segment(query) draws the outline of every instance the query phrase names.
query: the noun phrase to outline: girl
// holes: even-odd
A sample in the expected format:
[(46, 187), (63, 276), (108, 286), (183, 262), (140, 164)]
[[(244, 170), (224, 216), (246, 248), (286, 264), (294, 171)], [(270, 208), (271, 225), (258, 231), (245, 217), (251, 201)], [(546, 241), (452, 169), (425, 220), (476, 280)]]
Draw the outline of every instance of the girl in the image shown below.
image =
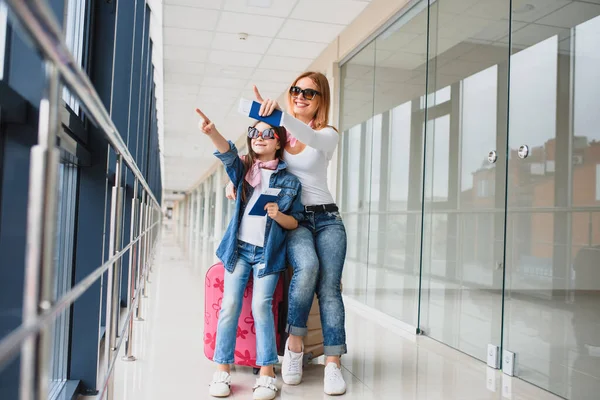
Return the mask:
[[(260, 121), (248, 128), (247, 143), (249, 152), (242, 161), (238, 155), (235, 145), (223, 137), (207, 117), (197, 108), (197, 113), (201, 116), (200, 129), (210, 138), (217, 149), (214, 155), (223, 162), (229, 177), (241, 195), (236, 202), (234, 215), (217, 250), (217, 256), (225, 266), (224, 294), (218, 322), (216, 345), (213, 359), (218, 365), (208, 392), (215, 397), (227, 397), (230, 393), (230, 366), (233, 362), (238, 323), (241, 310), (244, 290), (251, 272), (254, 278), (252, 309), (256, 331), (257, 364), (261, 367), (254, 389), (253, 400), (265, 400), (275, 398), (277, 390), (273, 365), (278, 362), (272, 304), (273, 296), (280, 274), (285, 268), (286, 242), (287, 230), (294, 230), (299, 225), (295, 216), (304, 211), (300, 201), (301, 187), (298, 179), (287, 171), (287, 166), (281, 159), (286, 140), (286, 130), (280, 127), (272, 127)], [(256, 216), (248, 214), (265, 188), (280, 188), (277, 202), (265, 204), (266, 216)]]
[[(289, 88), (287, 98), (287, 113), (283, 113), (281, 124), (287, 129), (288, 136), (284, 154), (289, 170), (299, 178), (303, 188), (302, 201), (304, 212), (299, 215), (300, 226), (288, 235), (288, 258), (294, 270), (289, 290), (289, 301), (287, 330), (289, 334), (282, 366), (282, 379), (286, 384), (297, 385), (302, 381), (303, 338), (307, 333), (307, 322), (315, 291), (319, 300), (326, 364), (324, 379), (324, 392), (329, 395), (345, 394), (346, 386), (341, 370), (340, 357), (347, 352), (345, 325), (345, 312), (341, 291), (341, 279), (346, 253), (346, 232), (343, 222), (328, 186), (328, 167), (339, 140), (339, 133), (328, 124), (330, 104), (330, 90), (327, 78), (320, 72), (305, 72), (296, 78)], [(260, 115), (267, 116), (280, 107), (275, 101), (263, 98), (254, 86), (256, 100), (261, 103)], [(234, 191), (228, 186), (228, 197), (234, 197)]]

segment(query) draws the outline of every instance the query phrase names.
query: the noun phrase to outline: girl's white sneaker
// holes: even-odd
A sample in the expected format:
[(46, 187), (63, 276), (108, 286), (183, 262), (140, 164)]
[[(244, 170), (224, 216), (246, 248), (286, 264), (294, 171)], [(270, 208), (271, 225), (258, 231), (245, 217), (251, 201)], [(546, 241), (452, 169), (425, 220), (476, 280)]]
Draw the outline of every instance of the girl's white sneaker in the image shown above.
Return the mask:
[(272, 377), (266, 376), (261, 376), (256, 380), (256, 384), (254, 386), (253, 400), (271, 400), (275, 398), (278, 390), (276, 385), (277, 379)]
[(209, 394), (214, 397), (222, 398), (230, 396), (231, 390), (230, 386), (231, 384), (231, 378), (230, 374), (224, 371), (216, 371), (211, 382), (209, 390)]

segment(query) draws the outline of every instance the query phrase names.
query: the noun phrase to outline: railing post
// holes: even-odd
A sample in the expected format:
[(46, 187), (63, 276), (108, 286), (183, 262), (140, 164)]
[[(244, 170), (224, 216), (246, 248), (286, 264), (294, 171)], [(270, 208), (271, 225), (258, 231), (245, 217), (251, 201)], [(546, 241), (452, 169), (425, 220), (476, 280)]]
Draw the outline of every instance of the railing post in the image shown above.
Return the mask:
[[(121, 260), (119, 258), (108, 271), (107, 288), (106, 321), (105, 346), (106, 377), (108, 380), (106, 394), (106, 399), (111, 400), (113, 397), (113, 376), (108, 376), (112, 362), (115, 357), (120, 304), (120, 292), (118, 276), (120, 275)], [(120, 251), (121, 239), (121, 229), (123, 188), (121, 186), (121, 182), (122, 168), (123, 164), (121, 155), (117, 154), (114, 186), (112, 190), (110, 221), (109, 254), (110, 258)]]
[[(56, 139), (59, 126), (58, 110), (61, 91), (59, 77), (55, 66), (49, 62), (45, 62), (46, 90), (40, 103), (38, 133), (38, 144), (31, 149), (28, 201), (27, 230), (25, 265), (26, 269), (23, 305), (23, 325), (29, 324), (51, 307), (53, 302), (55, 235), (57, 212), (58, 189), (56, 184), (60, 159), (60, 154), (56, 146)], [(46, 399), (48, 395), (51, 338), (51, 326), (47, 326), (23, 343), (21, 357), (20, 400)]]
[[(136, 242), (131, 248), (129, 252), (128, 294), (129, 308), (133, 307), (135, 301), (137, 260), (138, 255), (137, 252), (139, 246)], [(130, 243), (136, 239), (138, 226), (137, 222), (138, 204), (137, 193), (138, 195), (138, 181), (136, 177), (135, 181), (133, 197), (131, 207), (130, 241)], [(134, 327), (133, 321), (134, 319), (133, 314), (129, 319), (128, 327), (125, 339), (125, 354), (122, 359), (124, 361), (135, 361), (136, 359), (133, 355), (133, 331)]]
[(145, 204), (144, 211), (145, 228), (147, 231), (144, 237), (144, 242), (143, 263), (142, 267), (143, 279), (143, 295), (146, 299), (148, 296), (148, 290), (149, 276), (148, 263), (150, 243), (150, 232), (149, 228), (150, 226), (149, 221), (150, 207), (150, 203), (149, 201)]
[(150, 239), (149, 237), (150, 243), (149, 250), (151, 254), (149, 258), (148, 265), (148, 281), (150, 281), (150, 274), (153, 270), (151, 265), (155, 264), (151, 261), (154, 259), (154, 240), (156, 237), (156, 228), (158, 228), (154, 223), (154, 216), (156, 212), (154, 204), (151, 204), (149, 210), (149, 219), (148, 224), (153, 228), (150, 231)]
[(139, 228), (138, 233), (139, 239), (137, 251), (136, 285), (136, 290), (139, 290), (139, 294), (136, 312), (136, 321), (144, 321), (143, 314), (143, 296), (139, 285), (144, 285), (143, 274), (144, 237), (142, 235), (145, 229), (144, 209), (145, 209), (144, 205), (148, 198), (144, 190), (142, 191), (141, 200), (139, 207), (139, 220), (138, 224)]

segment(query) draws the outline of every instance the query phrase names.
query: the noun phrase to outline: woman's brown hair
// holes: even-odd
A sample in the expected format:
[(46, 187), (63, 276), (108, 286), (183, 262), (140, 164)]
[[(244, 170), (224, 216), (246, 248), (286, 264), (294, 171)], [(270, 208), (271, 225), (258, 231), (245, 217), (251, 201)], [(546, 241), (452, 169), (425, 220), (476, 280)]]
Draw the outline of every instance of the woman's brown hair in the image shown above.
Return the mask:
[[(331, 98), (329, 83), (325, 75), (319, 72), (307, 71), (297, 77), (291, 86), (296, 86), (298, 81), (304, 78), (310, 78), (316, 86), (316, 90), (321, 94), (315, 97), (319, 103), (318, 103), (316, 115), (314, 117), (314, 129), (319, 130), (331, 125), (328, 124)], [(293, 99), (290, 93), (288, 91), (287, 102), (288, 111), (295, 117), (296, 117), (293, 112)]]
[[(279, 137), (278, 141), (280, 146), (280, 148), (276, 150), (275, 156), (280, 160), (284, 159), (283, 158), (283, 153), (287, 140), (287, 132), (285, 128), (281, 126), (277, 127), (271, 127)], [(253, 151), (251, 143), (251, 138), (247, 136), (247, 142), (248, 154), (244, 157), (242, 159), (244, 167), (244, 173), (247, 173), (251, 169), (255, 162), (258, 158), (255, 152)], [(242, 182), (242, 200), (244, 203), (248, 200), (247, 195), (250, 189), (250, 185), (246, 180), (244, 175)], [(258, 120), (253, 126), (254, 127), (258, 124)]]

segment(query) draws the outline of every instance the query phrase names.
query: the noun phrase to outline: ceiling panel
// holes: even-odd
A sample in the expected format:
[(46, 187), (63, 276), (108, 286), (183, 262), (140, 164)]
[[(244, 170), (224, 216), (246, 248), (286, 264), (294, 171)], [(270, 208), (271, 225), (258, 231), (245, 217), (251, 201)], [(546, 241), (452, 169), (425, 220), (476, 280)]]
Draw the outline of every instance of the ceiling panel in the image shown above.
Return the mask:
[(282, 70), (287, 71), (297, 71), (299, 72), (305, 70), (309, 66), (313, 59), (303, 58), (282, 57), (274, 56), (264, 56), (260, 64), (259, 68), (265, 68)]
[(199, 85), (172, 83), (173, 84), (165, 84), (164, 88), (166, 93), (170, 92), (174, 93), (178, 93), (191, 94), (197, 93), (200, 87)]
[(177, 45), (206, 48), (210, 47), (213, 40), (214, 32), (212, 31), (205, 31), (194, 29), (188, 29), (169, 27), (165, 27), (163, 30), (163, 43), (165, 46), (172, 45)]
[[(194, 111), (197, 106), (205, 111), (225, 137), (235, 141), (245, 134), (246, 128), (254, 121), (239, 114), (237, 110), (240, 98), (254, 99), (252, 85), (256, 84), (265, 98), (281, 98), (297, 75), (308, 67), (350, 22), (368, 5), (369, 1), (347, 0), (268, 0), (260, 1), (268, 7), (251, 6), (253, 0), (163, 0), (163, 95), (165, 190), (188, 191), (216, 161), (212, 154), (213, 147), (209, 139), (198, 131), (198, 118)], [(247, 40), (239, 40), (242, 32), (248, 34)], [(379, 55), (389, 55), (383, 50)]]
[(171, 45), (169, 46), (165, 46), (163, 56), (165, 60), (172, 60), (193, 62), (197, 62), (201, 63), (207, 61), (208, 51), (204, 49), (200, 49), (192, 47), (184, 46), (179, 46)]
[(163, 0), (165, 5), (174, 5), (194, 7), (202, 8), (207, 9), (214, 9), (218, 10), (222, 8), (222, 4), (224, 0)]
[(246, 79), (225, 78), (221, 77), (205, 77), (203, 83), (203, 88), (229, 88), (239, 89), (243, 88), (247, 81)]
[(249, 0), (225, 0), (225, 3), (223, 7), (224, 10), (250, 14), (281, 17), (288, 17), (290, 13), (296, 4), (298, 0), (271, 0), (271, 7), (256, 7), (248, 6)]
[(290, 16), (292, 19), (296, 19), (329, 23), (338, 24), (344, 24), (353, 19), (362, 12), (369, 3), (364, 1), (342, 0), (299, 0), (296, 6)]
[(266, 37), (250, 36), (245, 40), (240, 40), (239, 35), (230, 33), (216, 33), (212, 45), (212, 49), (238, 52), (242, 52), (256, 54), (264, 54), (267, 50), (273, 39)]
[[(555, 35), (563, 34), (565, 35), (569, 35), (569, 29), (560, 28), (552, 26), (530, 24), (512, 34), (512, 45), (521, 47), (524, 46), (531, 46)], [(506, 37), (499, 41), (507, 45), (509, 43), (509, 39), (507, 35)]]
[(284, 18), (265, 16), (228, 12), (222, 12), (216, 31), (220, 32), (235, 33), (244, 32), (250, 35), (253, 35), (267, 37), (274, 37), (285, 20)]
[(309, 41), (330, 44), (335, 38), (345, 27), (344, 25), (294, 20), (287, 20), (284, 24), (278, 35), (279, 38), (286, 39), (290, 39), (302, 41)]
[(200, 75), (205, 73), (206, 68), (206, 64), (202, 63), (181, 61), (179, 60), (166, 60), (165, 58), (163, 66), (165, 73), (176, 73), (195, 74)]
[(574, 2), (536, 21), (536, 24), (548, 25), (565, 28), (569, 28), (574, 27), (600, 14), (600, 5), (580, 2)]
[(166, 72), (164, 75), (164, 83), (168, 85), (172, 83), (189, 84), (200, 84), (204, 81), (204, 77), (202, 75), (194, 74), (174, 73)]
[(241, 66), (226, 66), (214, 64), (207, 64), (205, 71), (206, 76), (223, 77), (227, 78), (246, 79), (250, 78), (253, 74), (255, 70), (255, 67)]
[(289, 57), (308, 58), (313, 58), (315, 54), (319, 54), (327, 47), (327, 43), (320, 43), (291, 40), (281, 39), (274, 39), (266, 54), (268, 55)]
[(270, 80), (271, 82), (275, 82), (287, 84), (291, 84), (293, 79), (296, 78), (296, 74), (294, 72), (269, 69), (256, 69), (253, 74), (251, 79), (258, 81), (263, 80)]
[(513, 20), (524, 22), (533, 22), (565, 6), (571, 2), (571, 0), (513, 0)]
[(209, 59), (210, 62), (218, 65), (231, 66), (243, 66), (256, 67), (262, 59), (262, 55), (236, 52), (230, 51), (218, 51), (214, 50), (210, 52)]
[(164, 5), (163, 12), (163, 27), (174, 27), (183, 28), (208, 30), (209, 31), (215, 29), (217, 20), (219, 15), (219, 11), (186, 6)]

